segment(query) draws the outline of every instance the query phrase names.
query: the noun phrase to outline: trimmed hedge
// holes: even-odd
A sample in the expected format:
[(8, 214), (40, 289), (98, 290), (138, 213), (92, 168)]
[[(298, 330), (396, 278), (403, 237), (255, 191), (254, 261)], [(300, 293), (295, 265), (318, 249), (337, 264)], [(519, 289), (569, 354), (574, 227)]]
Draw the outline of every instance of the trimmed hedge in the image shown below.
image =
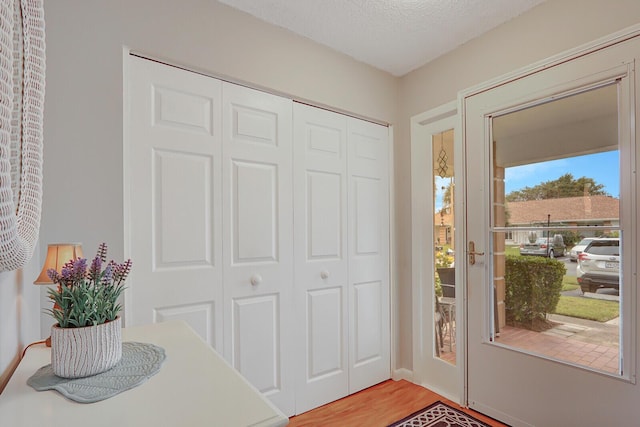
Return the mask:
[(506, 256), (505, 276), (506, 292), (505, 304), (506, 312), (506, 319), (508, 323), (523, 325), (529, 324), (533, 325), (536, 320), (546, 321), (546, 314), (554, 312), (559, 300), (562, 287), (562, 281), (566, 270), (564, 264), (559, 260), (530, 256)]

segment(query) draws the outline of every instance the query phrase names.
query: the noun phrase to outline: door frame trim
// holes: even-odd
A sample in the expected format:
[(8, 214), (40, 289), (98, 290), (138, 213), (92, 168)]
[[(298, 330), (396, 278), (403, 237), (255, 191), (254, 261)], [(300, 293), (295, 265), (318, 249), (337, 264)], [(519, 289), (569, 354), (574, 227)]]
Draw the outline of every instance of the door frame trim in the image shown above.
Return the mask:
[(457, 100), (459, 113), (464, 119), (464, 99), (474, 95), (525, 77), (566, 62), (639, 36), (640, 36), (640, 24), (636, 24), (629, 27), (568, 50), (517, 69), (492, 79), (459, 91)]
[[(411, 223), (412, 245), (412, 302), (413, 382), (426, 387), (460, 404), (465, 399), (464, 386), (466, 359), (466, 328), (465, 311), (461, 310), (465, 293), (465, 289), (462, 269), (457, 269), (456, 338), (456, 366), (437, 359), (433, 354), (432, 345), (434, 341), (433, 318), (423, 314), (433, 312), (434, 301), (433, 294), (423, 291), (431, 288), (433, 282), (434, 266), (424, 262), (425, 257), (433, 257), (433, 229), (431, 221), (426, 222), (426, 218), (433, 218), (432, 208), (427, 204), (434, 193), (429, 187), (425, 193), (425, 171), (431, 171), (433, 162), (430, 141), (425, 139), (431, 133), (454, 129), (454, 169), (456, 178), (459, 179), (462, 165), (459, 109), (456, 100), (411, 117)], [(458, 214), (454, 219), (456, 256), (460, 265), (464, 267), (463, 234), (458, 232), (464, 225), (464, 215)], [(430, 363), (441, 364), (440, 376), (455, 375), (455, 389), (443, 386), (436, 376), (429, 378), (425, 365)], [(454, 205), (459, 213), (463, 210), (464, 193), (457, 190), (454, 194)]]

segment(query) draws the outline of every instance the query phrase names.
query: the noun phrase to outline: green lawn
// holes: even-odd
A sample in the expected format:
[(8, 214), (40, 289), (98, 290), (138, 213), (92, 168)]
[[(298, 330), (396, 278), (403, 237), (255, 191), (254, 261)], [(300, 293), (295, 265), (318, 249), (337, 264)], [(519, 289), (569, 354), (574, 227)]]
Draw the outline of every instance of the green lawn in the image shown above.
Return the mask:
[(555, 314), (563, 315), (573, 317), (604, 322), (611, 320), (619, 316), (619, 303), (615, 301), (601, 300), (589, 298), (569, 296), (560, 296), (560, 300), (556, 308)]
[(505, 255), (518, 255), (520, 254), (518, 245), (510, 245), (505, 247)]
[(575, 276), (571, 276), (565, 275), (563, 278), (563, 285), (561, 291), (569, 291), (574, 290), (579, 288), (579, 286), (577, 282), (577, 278)]

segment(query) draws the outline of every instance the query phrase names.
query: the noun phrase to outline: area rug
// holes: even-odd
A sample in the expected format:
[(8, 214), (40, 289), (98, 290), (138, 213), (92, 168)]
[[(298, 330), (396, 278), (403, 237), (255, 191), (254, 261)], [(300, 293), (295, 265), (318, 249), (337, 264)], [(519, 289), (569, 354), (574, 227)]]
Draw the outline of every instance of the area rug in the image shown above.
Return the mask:
[(490, 427), (489, 425), (471, 416), (442, 402), (438, 401), (412, 414), (407, 417), (388, 426), (389, 427)]

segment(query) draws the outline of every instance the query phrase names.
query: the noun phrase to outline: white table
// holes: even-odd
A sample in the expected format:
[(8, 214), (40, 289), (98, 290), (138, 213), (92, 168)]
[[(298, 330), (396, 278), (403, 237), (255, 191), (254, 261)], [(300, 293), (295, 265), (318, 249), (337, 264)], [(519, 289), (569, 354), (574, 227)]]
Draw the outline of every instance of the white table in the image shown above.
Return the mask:
[(123, 341), (135, 341), (153, 343), (165, 349), (167, 357), (158, 373), (141, 385), (105, 400), (90, 404), (77, 403), (67, 399), (56, 391), (36, 391), (25, 383), (38, 368), (50, 363), (50, 349), (40, 344), (29, 349), (0, 397), (0, 427), (31, 427), (39, 425), (57, 427), (89, 426), (94, 427), (150, 426), (159, 427), (214, 426), (219, 427), (254, 426), (259, 427), (288, 425), (288, 418), (250, 384), (220, 356), (210, 347), (184, 322), (174, 321), (123, 329)]

